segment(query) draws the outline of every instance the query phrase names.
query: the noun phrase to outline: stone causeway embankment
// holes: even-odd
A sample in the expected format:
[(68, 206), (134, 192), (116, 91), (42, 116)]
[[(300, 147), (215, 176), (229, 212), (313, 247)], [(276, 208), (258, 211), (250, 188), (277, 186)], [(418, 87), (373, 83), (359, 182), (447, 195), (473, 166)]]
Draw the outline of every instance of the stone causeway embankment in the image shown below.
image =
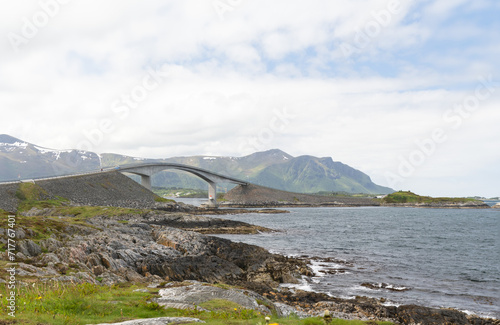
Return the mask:
[[(117, 171), (108, 171), (99, 173), (49, 179), (37, 180), (29, 181), (34, 183), (46, 191), (48, 197), (54, 197), (58, 196), (68, 199), (77, 204), (92, 206), (112, 206), (136, 208), (148, 208), (154, 205), (156, 196), (151, 192), (133, 180)], [(17, 183), (0, 184), (0, 209), (10, 212), (15, 212), (19, 203), (16, 193), (21, 183)]]
[(326, 196), (307, 194), (296, 193), (273, 189), (253, 184), (245, 186), (237, 186), (227, 193), (224, 197), (226, 201), (222, 206), (247, 207), (286, 207), (329, 206), (379, 206), (381, 203), (369, 198), (348, 197), (340, 196)]

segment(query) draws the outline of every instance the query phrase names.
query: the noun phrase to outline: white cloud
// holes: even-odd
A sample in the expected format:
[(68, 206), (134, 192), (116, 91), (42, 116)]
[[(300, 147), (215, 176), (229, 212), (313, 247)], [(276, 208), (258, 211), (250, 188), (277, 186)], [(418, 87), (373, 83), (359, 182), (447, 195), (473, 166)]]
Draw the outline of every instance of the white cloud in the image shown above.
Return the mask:
[[(477, 150), (477, 143), (495, 146), (498, 138), (498, 97), (493, 97), (459, 130), (451, 130), (441, 115), (473, 92), (479, 76), (491, 73), (498, 81), (498, 33), (463, 15), (465, 11), (495, 10), (491, 2), (483, 1), (472, 8), (464, 1), (401, 1), (398, 13), (391, 15), (387, 26), (379, 22), (380, 32), (354, 55), (347, 58), (339, 47), (343, 42), (355, 45), (357, 34), (378, 21), (374, 14), (388, 10), (390, 1), (336, 1), (316, 0), (305, 3), (285, 1), (244, 1), (220, 18), (210, 1), (161, 1), (135, 2), (89, 0), (61, 5), (57, 14), (15, 53), (9, 42), (8, 33), (22, 34), (24, 23), (42, 10), (38, 1), (0, 4), (0, 77), (0, 106), (5, 117), (0, 120), (1, 131), (47, 147), (71, 148), (87, 140), (97, 152), (117, 152), (133, 156), (156, 157), (199, 154), (238, 155), (248, 153), (250, 140), (257, 140), (258, 149), (280, 148), (294, 155), (307, 154), (329, 156), (367, 172), (378, 182), (387, 185), (384, 172), (397, 169), (398, 158), (415, 151), (415, 140), (426, 139), (436, 127), (445, 127), (451, 139), (402, 184), (424, 189), (430, 183), (438, 195), (440, 188), (434, 180), (442, 175), (473, 174), (479, 157), (489, 167), (500, 159), (492, 150)], [(147, 91), (145, 100), (129, 108), (126, 116), (113, 110), (113, 103), (131, 95), (151, 70), (164, 66), (169, 75), (154, 89)], [(284, 109), (295, 116), (272, 130), (277, 111)], [(111, 121), (114, 131), (102, 133), (102, 141), (96, 141), (102, 120)], [(448, 167), (454, 161), (459, 161), (458, 167)]]

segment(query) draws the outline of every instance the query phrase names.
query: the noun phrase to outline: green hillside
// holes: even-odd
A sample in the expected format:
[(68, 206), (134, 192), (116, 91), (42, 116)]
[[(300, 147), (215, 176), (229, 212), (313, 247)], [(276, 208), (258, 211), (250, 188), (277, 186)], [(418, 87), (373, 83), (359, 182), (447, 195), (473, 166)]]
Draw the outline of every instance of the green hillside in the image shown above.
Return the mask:
[[(330, 158), (319, 158), (311, 156), (294, 157), (278, 149), (274, 149), (262, 152), (258, 152), (244, 157), (222, 157), (202, 156), (180, 157), (158, 160), (138, 160), (130, 157), (110, 154), (101, 155), (102, 162), (105, 167), (134, 163), (154, 161), (185, 164), (205, 169), (251, 182), (259, 185), (287, 191), (306, 193), (316, 193), (322, 191), (333, 192), (381, 194), (393, 193), (392, 189), (374, 184), (369, 176), (349, 166), (339, 162), (335, 162)], [(152, 186), (163, 187), (172, 187), (198, 189), (206, 189), (207, 185), (204, 181), (188, 173), (172, 171), (165, 171), (152, 176)], [(235, 185), (229, 184), (220, 184), (221, 187), (230, 189)]]

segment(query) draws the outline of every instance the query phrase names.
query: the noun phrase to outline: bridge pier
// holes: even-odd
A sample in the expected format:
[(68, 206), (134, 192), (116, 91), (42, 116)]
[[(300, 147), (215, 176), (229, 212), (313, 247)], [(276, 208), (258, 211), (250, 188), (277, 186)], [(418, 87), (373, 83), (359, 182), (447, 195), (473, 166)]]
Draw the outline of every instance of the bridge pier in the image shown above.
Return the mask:
[(141, 185), (148, 189), (148, 190), (152, 190), (151, 181), (151, 176), (147, 175), (141, 175)]
[(217, 207), (217, 200), (216, 183), (214, 182), (208, 182), (208, 199), (209, 197), (208, 205), (212, 207)]

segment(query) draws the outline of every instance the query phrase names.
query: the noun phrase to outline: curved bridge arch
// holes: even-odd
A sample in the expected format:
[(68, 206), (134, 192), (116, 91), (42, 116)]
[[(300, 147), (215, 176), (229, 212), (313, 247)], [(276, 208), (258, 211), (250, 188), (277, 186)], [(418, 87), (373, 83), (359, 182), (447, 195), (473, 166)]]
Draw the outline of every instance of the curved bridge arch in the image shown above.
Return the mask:
[(141, 176), (141, 184), (145, 187), (151, 190), (151, 176), (159, 172), (169, 169), (173, 169), (185, 171), (195, 175), (206, 181), (209, 186), (208, 196), (209, 200), (209, 205), (213, 206), (217, 206), (216, 201), (216, 189), (217, 183), (223, 182), (228, 183), (232, 183), (240, 185), (247, 185), (249, 183), (238, 179), (219, 174), (200, 168), (187, 165), (172, 163), (147, 163), (145, 164), (138, 164), (124, 165), (116, 168), (121, 172), (136, 174)]

